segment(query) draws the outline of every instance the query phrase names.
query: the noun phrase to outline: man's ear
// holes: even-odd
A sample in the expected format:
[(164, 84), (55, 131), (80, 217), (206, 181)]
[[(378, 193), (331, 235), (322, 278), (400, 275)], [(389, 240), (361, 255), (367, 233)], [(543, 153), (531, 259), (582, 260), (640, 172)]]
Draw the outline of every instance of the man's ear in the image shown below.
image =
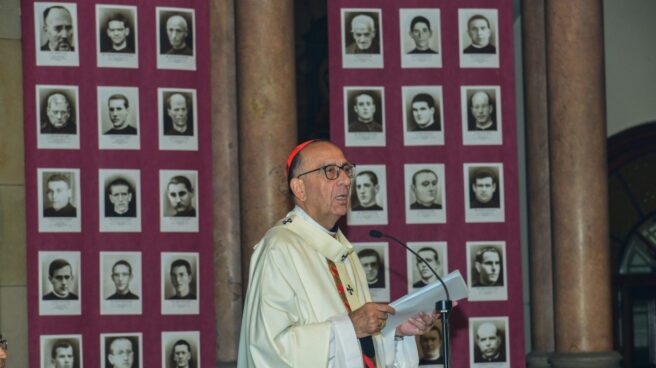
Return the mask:
[(297, 178), (292, 178), (290, 182), (290, 187), (292, 191), (292, 192), (296, 198), (302, 201), (306, 201), (306, 195), (304, 186), (304, 182), (301, 179)]
[(475, 262), (475, 267), (476, 271), (480, 274), (480, 272), (481, 264), (479, 262)]

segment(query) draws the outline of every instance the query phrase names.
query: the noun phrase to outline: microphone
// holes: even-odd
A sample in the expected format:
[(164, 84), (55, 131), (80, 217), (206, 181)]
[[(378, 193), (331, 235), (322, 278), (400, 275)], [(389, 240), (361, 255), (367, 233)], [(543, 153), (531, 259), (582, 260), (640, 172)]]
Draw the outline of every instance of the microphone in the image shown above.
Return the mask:
[(441, 284), (445, 291), (447, 300), (451, 300), (450, 297), (449, 291), (446, 285), (442, 279), (426, 260), (413, 250), (405, 244), (398, 239), (390, 235), (384, 233), (378, 230), (374, 230), (369, 231), (369, 235), (374, 238), (386, 238), (390, 239), (394, 241), (410, 252), (414, 255), (425, 264), (436, 277)]
[(446, 300), (437, 301), (434, 308), (439, 311), (441, 316), (442, 334), (442, 351), (444, 359), (444, 368), (450, 368), (450, 349), (449, 326), (449, 316), (453, 305), (450, 297), (448, 288), (442, 279), (426, 260), (400, 240), (390, 235), (384, 233), (378, 230), (370, 230), (369, 235), (374, 238), (387, 238), (394, 241), (413, 254), (427, 266), (432, 272), (445, 290)]

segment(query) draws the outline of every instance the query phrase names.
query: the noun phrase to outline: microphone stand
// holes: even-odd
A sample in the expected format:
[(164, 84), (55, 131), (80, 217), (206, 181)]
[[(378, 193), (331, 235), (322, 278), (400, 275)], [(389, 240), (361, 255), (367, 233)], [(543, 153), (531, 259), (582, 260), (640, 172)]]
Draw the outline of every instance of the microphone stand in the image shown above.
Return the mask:
[(453, 304), (452, 300), (450, 298), (449, 291), (446, 285), (442, 279), (426, 260), (398, 239), (390, 235), (381, 232), (377, 230), (371, 230), (369, 234), (371, 237), (378, 238), (387, 238), (394, 241), (399, 244), (404, 248), (409, 251), (425, 264), (432, 272), (445, 290), (446, 299), (437, 301), (435, 305), (435, 310), (439, 312), (441, 321), (443, 342), (442, 347), (442, 354), (444, 358), (444, 368), (450, 368), (450, 350), (449, 327), (449, 317), (452, 310)]

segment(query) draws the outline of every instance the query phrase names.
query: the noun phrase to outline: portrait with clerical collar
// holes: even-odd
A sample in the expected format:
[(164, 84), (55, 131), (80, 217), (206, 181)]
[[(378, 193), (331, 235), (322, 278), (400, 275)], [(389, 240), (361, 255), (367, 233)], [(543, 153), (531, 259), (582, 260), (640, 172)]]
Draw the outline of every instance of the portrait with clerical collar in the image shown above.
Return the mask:
[(39, 261), (39, 277), (40, 281), (39, 290), (40, 295), (39, 302), (39, 315), (79, 315), (81, 312), (81, 301), (83, 297), (82, 293), (81, 284), (82, 275), (81, 260), (79, 251), (40, 251), (38, 255)]
[(133, 6), (109, 5), (98, 5), (96, 7), (96, 25), (97, 35), (96, 39), (97, 47), (97, 62), (99, 67), (138, 68), (138, 38), (137, 15), (137, 8)]
[(165, 150), (197, 150), (198, 144), (197, 104), (196, 93), (196, 89), (159, 89), (159, 127), (160, 135), (159, 139), (160, 149)]
[(490, 366), (506, 368), (510, 366), (508, 357), (510, 356), (509, 345), (508, 317), (471, 317), (469, 321), (470, 353), (470, 367), (486, 367)]
[(442, 86), (402, 86), (402, 92), (404, 139), (404, 146), (423, 146), (444, 145), (443, 112), (443, 99)]
[(442, 67), (441, 48), (441, 29), (440, 9), (422, 8), (413, 8), (409, 9), (400, 9), (400, 17), (399, 21), (400, 27), (401, 51), (401, 64), (402, 68), (438, 68)]
[(498, 24), (498, 9), (479, 9), (465, 8), (459, 9), (458, 16), (460, 35), (460, 67), (465, 68), (499, 68), (499, 47)]
[(344, 87), (344, 116), (345, 138), (347, 146), (381, 146), (385, 144), (385, 133), (384, 92), (383, 87)]
[(462, 118), (463, 144), (468, 145), (500, 145), (503, 141), (502, 127), (501, 98), (501, 91), (499, 86), (463, 86), (461, 90), (462, 106)]

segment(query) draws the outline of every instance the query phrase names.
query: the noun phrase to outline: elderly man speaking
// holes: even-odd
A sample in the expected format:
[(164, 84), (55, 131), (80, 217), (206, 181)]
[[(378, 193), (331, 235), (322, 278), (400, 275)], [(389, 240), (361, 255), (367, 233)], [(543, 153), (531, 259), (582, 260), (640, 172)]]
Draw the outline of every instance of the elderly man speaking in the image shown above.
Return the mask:
[(404, 367), (417, 367), (418, 355), (414, 335), (423, 334), (431, 328), (434, 316), (420, 313), (396, 328), (395, 337), (383, 338), (380, 333), (389, 315), (396, 312), (388, 305), (371, 302), (367, 280), (353, 247), (335, 224), (347, 211), (352, 178), (355, 174), (355, 165), (349, 162), (337, 146), (328, 141), (314, 140), (303, 143), (294, 149), (287, 160), (288, 182), (296, 207), (272, 227), (256, 246), (250, 265), (250, 284), (247, 292), (240, 341), (238, 367)]

